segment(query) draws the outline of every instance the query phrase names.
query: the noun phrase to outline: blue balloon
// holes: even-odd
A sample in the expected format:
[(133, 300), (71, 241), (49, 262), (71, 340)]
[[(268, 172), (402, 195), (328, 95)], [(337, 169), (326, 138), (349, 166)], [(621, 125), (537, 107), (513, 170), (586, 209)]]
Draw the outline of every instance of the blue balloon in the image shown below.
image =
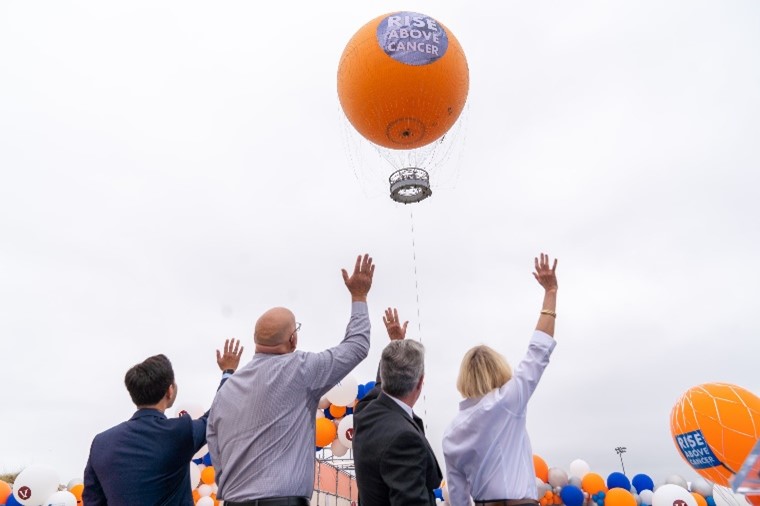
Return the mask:
[(364, 384), (359, 384), (358, 387), (357, 399), (361, 400), (366, 394), (367, 392)]
[(7, 499), (5, 505), (8, 506), (23, 506), (18, 502), (13, 494), (11, 494)]
[(203, 457), (202, 461), (205, 466), (212, 466), (212, 463), (210, 453), (206, 453)]
[(435, 497), (440, 500), (443, 501), (443, 496), (441, 487), (433, 490), (434, 494)]
[(705, 498), (708, 506), (716, 506), (715, 500), (714, 500), (713, 496), (710, 496)]
[(582, 506), (584, 501), (584, 496), (582, 490), (576, 486), (572, 485), (566, 485), (560, 490), (560, 495), (563, 502), (566, 506)]
[(365, 384), (365, 389), (368, 394), (370, 390), (371, 390), (376, 386), (376, 382), (375, 381), (371, 381)]
[(333, 420), (334, 418), (334, 417), (330, 412), (329, 407), (324, 409), (324, 414), (326, 419)]
[(632, 482), (633, 486), (639, 494), (644, 490), (648, 490), (653, 491), (654, 487), (654, 483), (651, 477), (645, 474), (638, 474), (633, 477)]
[(345, 413), (346, 415), (353, 414), (353, 408), (349, 407), (346, 408), (346, 413)]
[(618, 472), (613, 472), (608, 476), (607, 481), (607, 485), (608, 489), (618, 488), (622, 488), (629, 491), (631, 487), (631, 484), (627, 477), (622, 473)]

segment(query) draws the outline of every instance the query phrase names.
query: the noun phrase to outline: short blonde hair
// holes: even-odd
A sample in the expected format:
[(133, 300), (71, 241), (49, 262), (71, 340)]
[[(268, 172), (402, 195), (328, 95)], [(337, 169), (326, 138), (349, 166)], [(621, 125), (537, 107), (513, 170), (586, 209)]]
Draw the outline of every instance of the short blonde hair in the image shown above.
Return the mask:
[(502, 386), (512, 378), (512, 371), (504, 356), (484, 344), (471, 348), (463, 357), (457, 382), (457, 388), (464, 398), (480, 397), (493, 390)]

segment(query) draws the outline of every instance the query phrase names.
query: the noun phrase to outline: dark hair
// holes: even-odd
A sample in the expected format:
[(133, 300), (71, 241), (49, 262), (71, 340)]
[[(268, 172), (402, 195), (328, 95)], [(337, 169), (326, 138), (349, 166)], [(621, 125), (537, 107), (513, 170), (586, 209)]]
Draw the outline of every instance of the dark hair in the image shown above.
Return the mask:
[(163, 398), (169, 388), (174, 382), (174, 373), (169, 359), (163, 353), (148, 358), (141, 363), (137, 364), (128, 370), (125, 376), (125, 384), (132, 400), (136, 406), (148, 406), (156, 404)]

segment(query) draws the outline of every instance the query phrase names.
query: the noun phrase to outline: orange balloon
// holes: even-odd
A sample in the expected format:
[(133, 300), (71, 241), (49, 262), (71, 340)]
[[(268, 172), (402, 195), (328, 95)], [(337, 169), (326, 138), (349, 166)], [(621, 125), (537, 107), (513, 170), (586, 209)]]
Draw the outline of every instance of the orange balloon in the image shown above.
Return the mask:
[(4, 504), (12, 492), (12, 488), (7, 482), (0, 480), (0, 504)]
[(329, 407), (329, 411), (332, 416), (337, 419), (342, 417), (345, 415), (347, 408), (343, 406), (332, 405)]
[(705, 497), (704, 497), (700, 494), (696, 492), (691, 492), (691, 494), (695, 499), (697, 503), (697, 506), (707, 506), (707, 502)]
[(323, 447), (330, 445), (337, 435), (337, 429), (334, 423), (330, 420), (326, 418), (316, 419), (316, 446)]
[(338, 95), (345, 115), (359, 133), (373, 143), (391, 149), (414, 149), (431, 143), (445, 134), (457, 120), (464, 107), (469, 87), (469, 76), (467, 62), (463, 51), (453, 33), (436, 20), (426, 15), (412, 12), (396, 12), (375, 18), (358, 30), (348, 43), (341, 57), (338, 70)]
[(634, 496), (629, 491), (622, 488), (612, 488), (606, 494), (604, 500), (604, 506), (637, 506), (637, 502)]
[(548, 483), (548, 466), (546, 462), (539, 456), (534, 454), (533, 457), (534, 468), (535, 476), (540, 479), (545, 483)]
[(682, 456), (701, 476), (722, 486), (728, 486), (733, 474), (730, 470), (737, 471), (742, 465), (757, 441), (760, 433), (760, 398), (739, 386), (722, 383), (708, 383), (693, 387), (686, 392), (675, 405), (671, 413), (671, 432), (675, 444)]
[(215, 480), (215, 470), (213, 466), (206, 466), (201, 472), (201, 482), (209, 485), (213, 484)]
[(192, 490), (193, 502), (196, 503), (197, 503), (200, 498), (200, 494), (197, 488)]
[(603, 477), (596, 473), (588, 472), (582, 479), (581, 486), (584, 491), (591, 495), (596, 494), (601, 491), (607, 491), (606, 483)]

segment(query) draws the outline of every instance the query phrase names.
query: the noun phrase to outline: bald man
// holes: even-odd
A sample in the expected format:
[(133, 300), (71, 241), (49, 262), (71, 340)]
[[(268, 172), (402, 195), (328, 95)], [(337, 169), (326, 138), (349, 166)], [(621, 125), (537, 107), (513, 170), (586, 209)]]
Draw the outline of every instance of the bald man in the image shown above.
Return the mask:
[(375, 267), (369, 255), (358, 256), (352, 276), (342, 269), (343, 279), (351, 295), (352, 311), (344, 339), (337, 346), (318, 353), (297, 351), (299, 324), (290, 310), (279, 306), (266, 311), (256, 322), (254, 332), (255, 354), (252, 360), (230, 377), (213, 402), (207, 428), (207, 439), (218, 486), (217, 498), (224, 500), (226, 506), (308, 506), (313, 492), (315, 452), (315, 414), (320, 398), (366, 357), (369, 350), (370, 324), (366, 302)]

